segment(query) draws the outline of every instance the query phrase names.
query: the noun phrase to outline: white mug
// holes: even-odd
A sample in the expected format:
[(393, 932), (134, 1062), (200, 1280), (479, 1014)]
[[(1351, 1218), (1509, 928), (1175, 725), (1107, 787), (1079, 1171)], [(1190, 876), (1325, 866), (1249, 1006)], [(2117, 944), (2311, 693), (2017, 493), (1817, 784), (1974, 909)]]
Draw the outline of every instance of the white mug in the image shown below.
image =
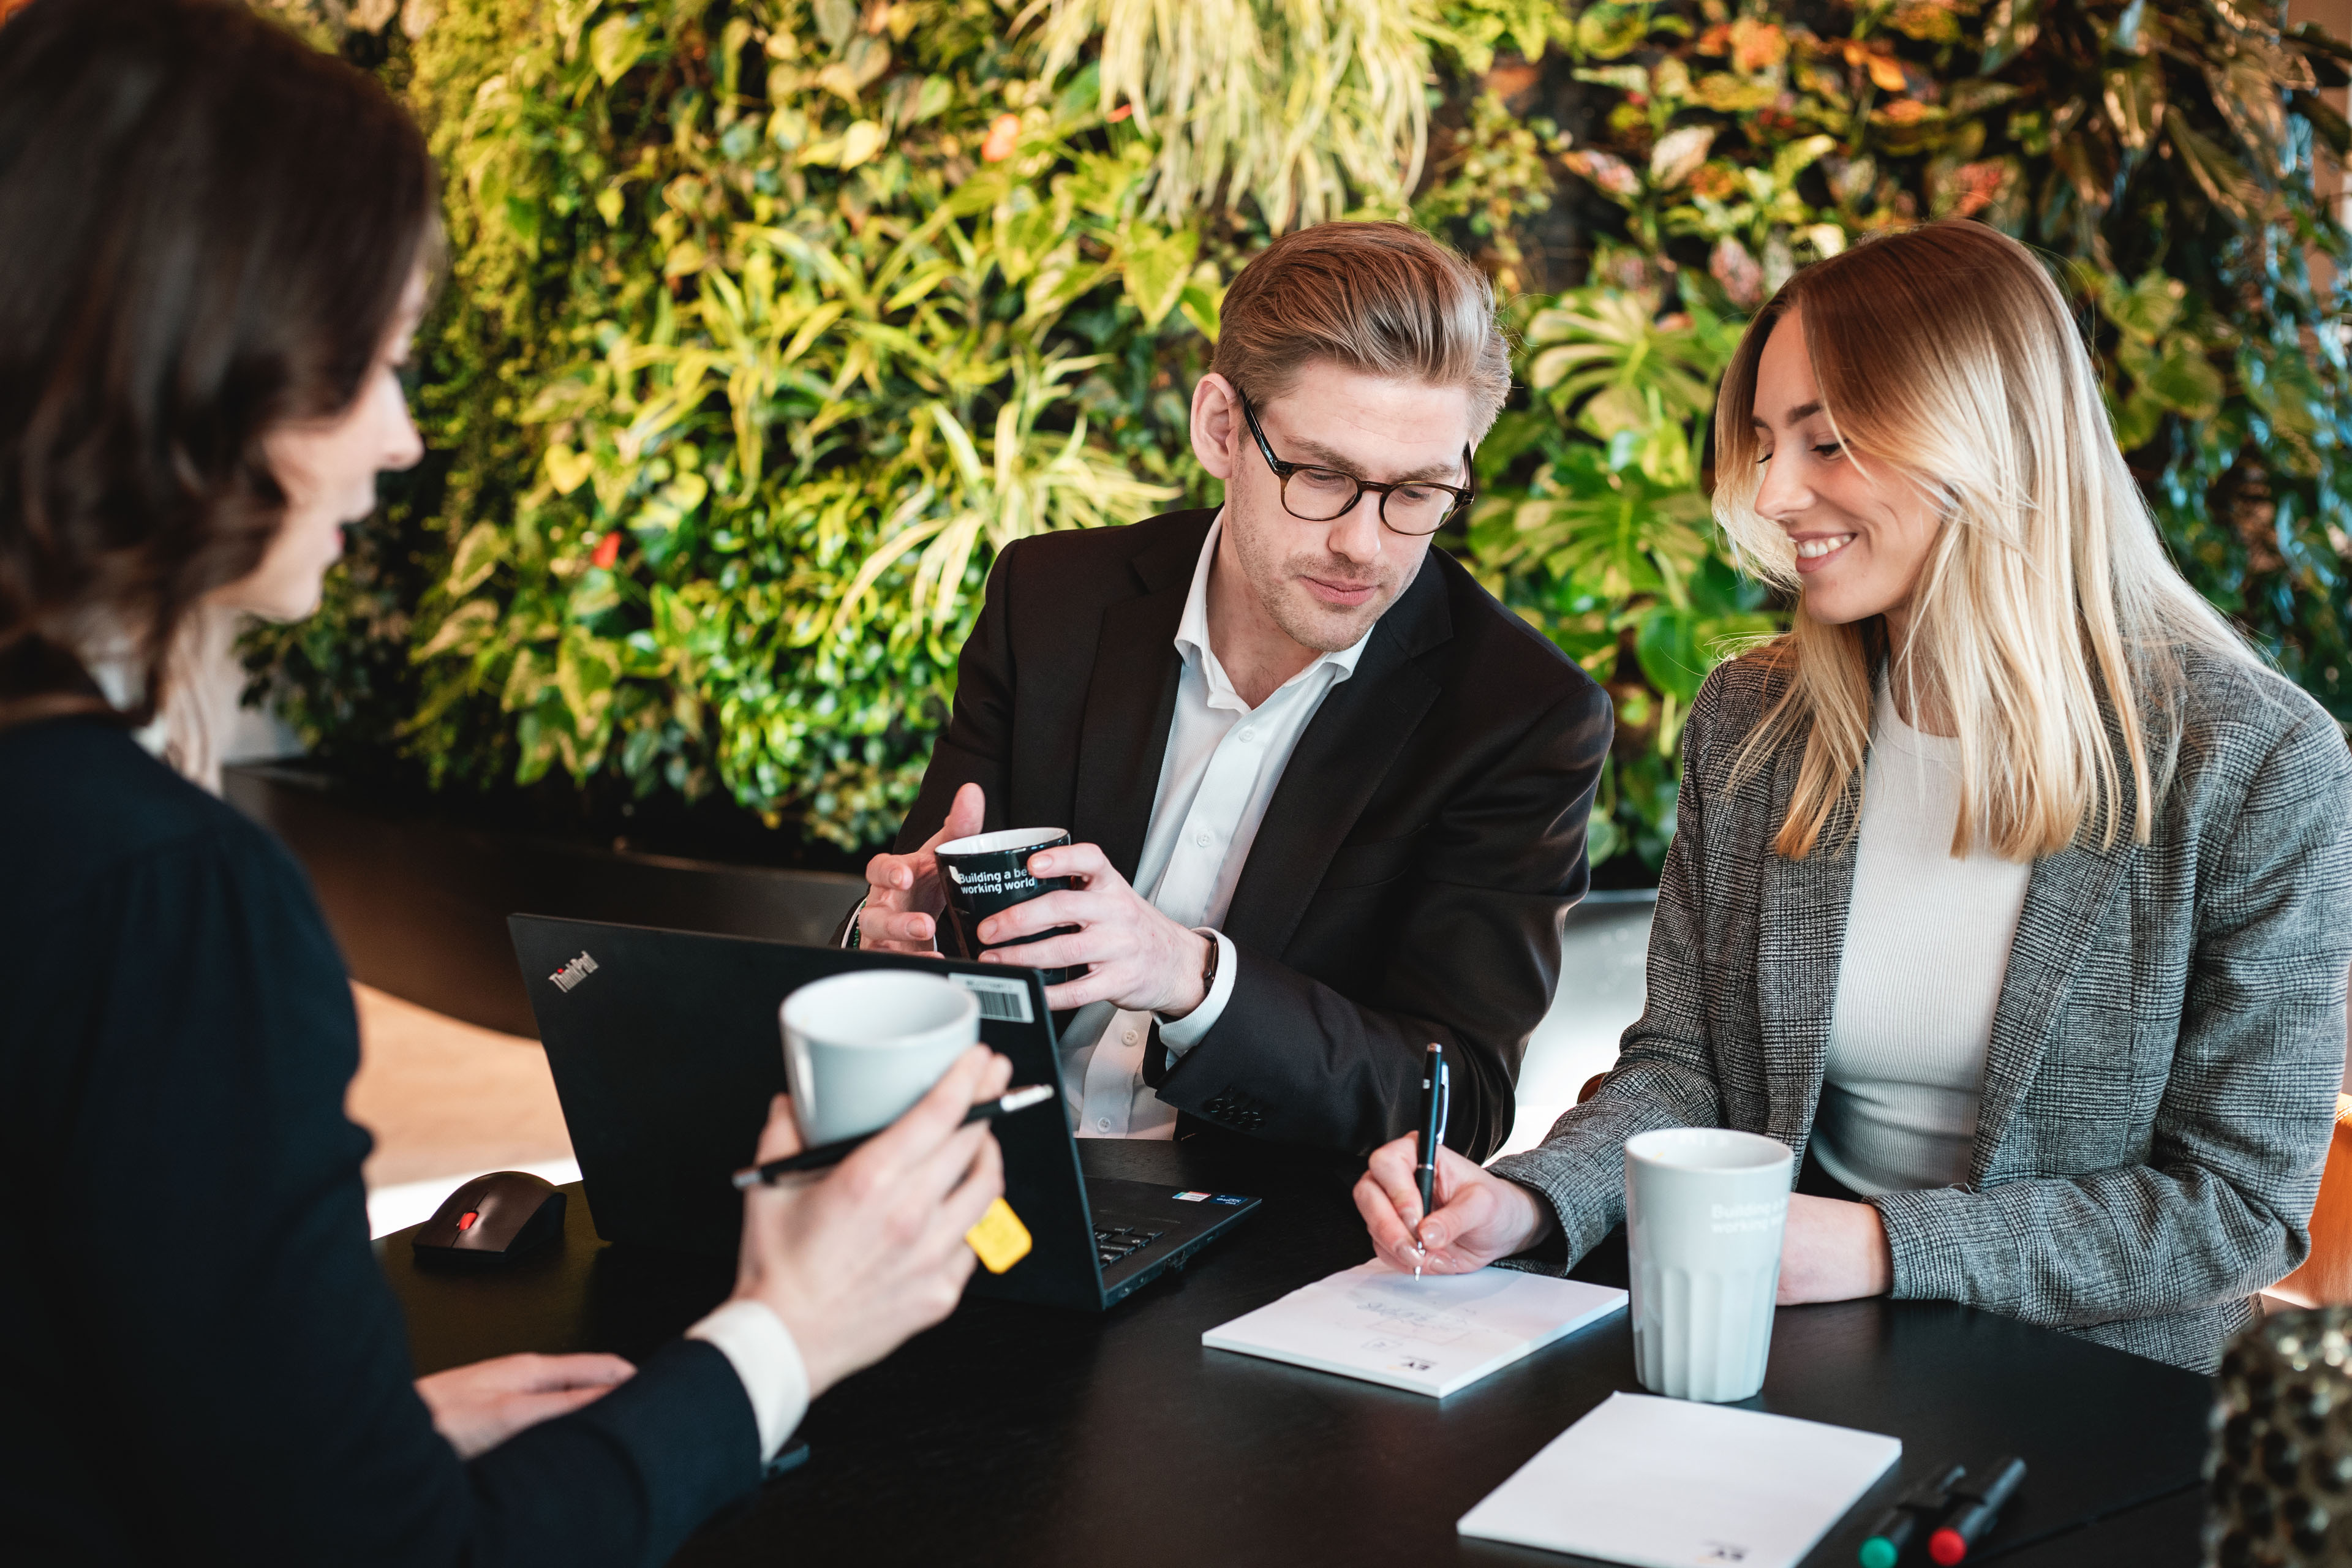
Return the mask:
[(785, 998), (780, 1010), (787, 1079), (803, 1144), (813, 1146), (879, 1131), (911, 1108), (979, 1037), (980, 1012), (973, 994), (935, 974), (890, 968), (840, 973), (803, 986)]
[(1635, 1135), (1625, 1142), (1626, 1221), (1637, 1379), (1657, 1394), (1706, 1402), (1742, 1401), (1759, 1392), (1765, 1375), (1791, 1178), (1792, 1152), (1776, 1140), (1729, 1130), (1692, 1128), (1657, 1131)]

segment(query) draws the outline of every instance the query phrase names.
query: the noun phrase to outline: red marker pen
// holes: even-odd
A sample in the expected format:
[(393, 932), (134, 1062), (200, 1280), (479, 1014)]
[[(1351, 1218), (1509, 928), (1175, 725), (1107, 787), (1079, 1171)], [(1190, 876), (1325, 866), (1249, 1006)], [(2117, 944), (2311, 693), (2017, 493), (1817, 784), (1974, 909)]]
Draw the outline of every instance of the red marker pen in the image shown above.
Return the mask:
[(1941, 1568), (1953, 1568), (1967, 1559), (1970, 1551), (1997, 1524), (2000, 1513), (2025, 1476), (2026, 1465), (2016, 1457), (2004, 1457), (1985, 1468), (1977, 1481), (1965, 1481), (1951, 1489), (1956, 1506), (1928, 1541), (1929, 1556)]

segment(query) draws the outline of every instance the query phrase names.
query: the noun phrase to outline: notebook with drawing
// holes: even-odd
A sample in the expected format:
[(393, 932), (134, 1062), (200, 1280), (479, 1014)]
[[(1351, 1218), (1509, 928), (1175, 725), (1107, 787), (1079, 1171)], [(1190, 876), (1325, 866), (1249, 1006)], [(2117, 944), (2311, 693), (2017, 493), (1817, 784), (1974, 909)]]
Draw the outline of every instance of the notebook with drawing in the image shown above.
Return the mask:
[(1202, 1334), (1202, 1344), (1337, 1373), (1441, 1398), (1625, 1307), (1624, 1290), (1492, 1267), (1465, 1275), (1414, 1277), (1376, 1258), (1318, 1281)]

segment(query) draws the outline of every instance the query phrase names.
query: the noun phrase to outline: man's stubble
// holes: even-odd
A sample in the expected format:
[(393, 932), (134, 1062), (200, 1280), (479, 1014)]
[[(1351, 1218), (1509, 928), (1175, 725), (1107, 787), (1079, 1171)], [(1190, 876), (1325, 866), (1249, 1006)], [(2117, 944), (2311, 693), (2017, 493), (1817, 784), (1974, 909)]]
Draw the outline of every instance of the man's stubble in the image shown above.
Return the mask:
[[(1401, 566), (1399, 557), (1385, 551), (1370, 571), (1335, 555), (1309, 552), (1284, 555), (1267, 531), (1240, 517), (1229, 504), (1226, 521), (1245, 581), (1276, 626), (1295, 642), (1318, 653), (1339, 652), (1356, 644), (1410, 584), (1427, 552), (1407, 567)], [(1350, 611), (1320, 605), (1297, 580), (1302, 574), (1353, 587), (1371, 582), (1376, 587), (1375, 596)]]

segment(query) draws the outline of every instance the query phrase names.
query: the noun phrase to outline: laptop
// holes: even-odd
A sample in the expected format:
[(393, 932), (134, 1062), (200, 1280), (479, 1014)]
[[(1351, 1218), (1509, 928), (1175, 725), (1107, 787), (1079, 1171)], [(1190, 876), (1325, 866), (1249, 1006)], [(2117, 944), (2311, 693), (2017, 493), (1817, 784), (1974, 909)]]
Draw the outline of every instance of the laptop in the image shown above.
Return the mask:
[(975, 1269), (968, 1294), (1084, 1310), (1102, 1310), (1190, 1258), (1255, 1212), (1259, 1199), (1083, 1175), (1062, 1100), (1054, 1022), (1036, 971), (898, 954), (516, 914), (509, 925), (574, 1149), (597, 1234), (609, 1243), (735, 1257), (741, 1204), (730, 1177), (750, 1161), (772, 1097), (785, 1090), (779, 1006), (799, 986), (844, 971), (900, 967), (936, 973), (978, 995), (983, 1041), (1012, 1062), (1012, 1086), (1050, 1085), (1052, 1102), (997, 1119), (1008, 1202), (1033, 1237), (1033, 1250), (1001, 1276)]

